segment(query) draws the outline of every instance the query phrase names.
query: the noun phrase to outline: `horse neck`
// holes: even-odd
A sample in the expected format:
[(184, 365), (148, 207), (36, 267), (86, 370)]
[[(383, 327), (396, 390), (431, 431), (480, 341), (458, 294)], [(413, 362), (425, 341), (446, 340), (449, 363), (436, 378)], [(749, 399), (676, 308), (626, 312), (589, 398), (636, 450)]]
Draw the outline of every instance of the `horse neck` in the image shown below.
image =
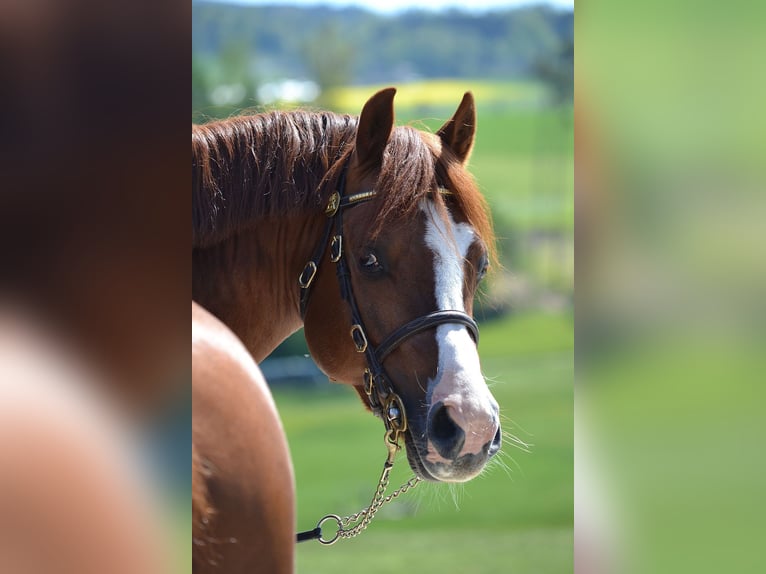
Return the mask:
[[(325, 173), (355, 136), (356, 120), (347, 115), (295, 113), (275, 113), (231, 120), (193, 128), (193, 298), (225, 322), (240, 338), (257, 361), (263, 359), (282, 341), (301, 326), (297, 278), (319, 239), (325, 219), (313, 195)], [(284, 189), (284, 181), (295, 181), (295, 190)]]
[(193, 299), (208, 309), (232, 329), (243, 342), (258, 363), (286, 338), (302, 326), (299, 308), (298, 276), (309, 259), (322, 231), (325, 219), (323, 213), (291, 215), (260, 220), (223, 241), (214, 245), (193, 250)]

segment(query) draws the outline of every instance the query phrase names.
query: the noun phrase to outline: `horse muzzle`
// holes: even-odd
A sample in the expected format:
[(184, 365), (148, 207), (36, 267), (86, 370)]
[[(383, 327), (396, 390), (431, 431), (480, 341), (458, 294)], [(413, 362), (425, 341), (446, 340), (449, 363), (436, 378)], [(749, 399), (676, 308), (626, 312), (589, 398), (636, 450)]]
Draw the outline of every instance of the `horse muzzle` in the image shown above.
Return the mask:
[[(488, 411), (478, 416), (474, 413), (466, 419), (464, 410), (446, 401), (440, 401), (430, 407), (422, 430), (412, 428), (406, 441), (409, 462), (416, 474), (427, 480), (442, 482), (465, 482), (480, 474), (490, 459), (500, 450), (502, 439), (501, 427), (498, 421), (497, 407), (494, 403)], [(423, 439), (418, 441), (413, 438), (413, 433)]]

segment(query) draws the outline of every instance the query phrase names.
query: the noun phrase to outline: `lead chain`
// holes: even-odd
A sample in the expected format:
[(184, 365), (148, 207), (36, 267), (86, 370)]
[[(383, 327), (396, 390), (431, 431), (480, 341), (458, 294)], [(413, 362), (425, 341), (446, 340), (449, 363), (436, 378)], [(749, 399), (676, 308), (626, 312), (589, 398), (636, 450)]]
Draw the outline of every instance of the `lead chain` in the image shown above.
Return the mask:
[[(386, 466), (384, 469), (377, 489), (372, 501), (368, 507), (354, 514), (341, 519), (341, 527), (338, 532), (338, 538), (353, 538), (365, 530), (374, 517), (378, 510), (384, 505), (413, 488), (419, 483), (421, 479), (415, 476), (392, 493), (384, 497), (384, 495), (389, 483), (389, 475), (391, 467)], [(350, 526), (358, 521), (358, 525)]]
[[(341, 538), (353, 538), (366, 529), (380, 508), (416, 486), (421, 480), (419, 476), (414, 476), (392, 493), (386, 496), (385, 493), (390, 481), (390, 473), (393, 466), (395, 452), (398, 447), (398, 438), (391, 439), (388, 432), (386, 438), (389, 454), (388, 458), (384, 465), (375, 493), (369, 505), (365, 508), (354, 514), (342, 518), (336, 515), (327, 515), (320, 520), (317, 526), (319, 530), (319, 540), (322, 544), (331, 545)], [(334, 521), (338, 528), (335, 534), (329, 539), (324, 538), (321, 533), (321, 526), (328, 520)], [(397, 432), (394, 437), (398, 436)]]

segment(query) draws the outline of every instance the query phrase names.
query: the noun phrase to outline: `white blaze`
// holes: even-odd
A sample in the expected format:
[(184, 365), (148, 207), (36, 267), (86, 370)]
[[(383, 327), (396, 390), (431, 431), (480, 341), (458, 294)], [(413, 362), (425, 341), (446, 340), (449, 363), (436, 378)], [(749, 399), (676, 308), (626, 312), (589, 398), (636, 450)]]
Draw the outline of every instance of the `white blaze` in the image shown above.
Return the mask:
[[(438, 365), (436, 380), (428, 382), (432, 405), (440, 401), (450, 408), (450, 417), (465, 431), (465, 444), (460, 454), (479, 452), (485, 444), (493, 438), (497, 425), (495, 417), (496, 403), (485, 383), (481, 370), (477, 348), (467, 328), (457, 324), (442, 324), (437, 327)], [(467, 253), (476, 236), (474, 229), (467, 223), (456, 223), (450, 214), (444, 219), (436, 210), (432, 202), (424, 199), (420, 209), (426, 213), (426, 227), (425, 242), (434, 253), (435, 299), (439, 310), (456, 310), (465, 312), (463, 292), (464, 284), (464, 264)]]

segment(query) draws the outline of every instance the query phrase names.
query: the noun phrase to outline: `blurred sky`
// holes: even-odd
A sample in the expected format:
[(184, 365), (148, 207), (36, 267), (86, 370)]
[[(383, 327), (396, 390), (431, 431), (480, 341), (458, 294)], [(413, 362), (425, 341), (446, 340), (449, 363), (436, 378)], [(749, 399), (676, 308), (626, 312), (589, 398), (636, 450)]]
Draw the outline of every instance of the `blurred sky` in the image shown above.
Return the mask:
[(260, 4), (311, 5), (356, 6), (363, 7), (376, 12), (391, 13), (413, 8), (422, 8), (434, 10), (440, 10), (450, 8), (461, 8), (468, 11), (481, 11), (496, 8), (503, 8), (534, 4), (545, 4), (570, 8), (574, 7), (574, 0), (473, 0), (469, 2), (462, 0), (387, 0), (383, 3), (379, 0), (216, 0), (221, 2), (247, 4)]

